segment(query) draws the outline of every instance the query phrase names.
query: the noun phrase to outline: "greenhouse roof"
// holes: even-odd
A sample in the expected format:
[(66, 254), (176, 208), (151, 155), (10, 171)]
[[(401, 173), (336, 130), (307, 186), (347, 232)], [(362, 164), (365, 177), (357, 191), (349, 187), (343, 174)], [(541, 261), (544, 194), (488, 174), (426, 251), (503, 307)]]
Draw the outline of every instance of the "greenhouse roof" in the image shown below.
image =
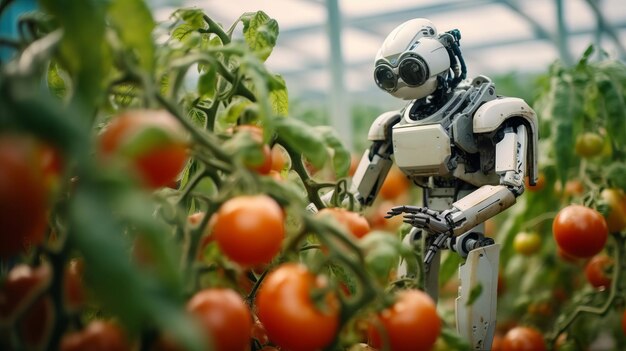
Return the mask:
[[(397, 0), (232, 0), (226, 1), (204, 0), (185, 0), (181, 1), (153, 1), (157, 19), (166, 20), (174, 7), (197, 7), (225, 26), (229, 26), (244, 12), (262, 10), (279, 22), (280, 32), (277, 44), (267, 63), (273, 71), (285, 77), (292, 97), (309, 98), (322, 98), (342, 87), (352, 98), (366, 95), (386, 99), (386, 94), (378, 90), (373, 80), (372, 67), (375, 54), (387, 34), (398, 24), (416, 17), (427, 17), (442, 31), (458, 28), (462, 34), (461, 45), (468, 67), (468, 75), (494, 75), (513, 72), (544, 72), (550, 64), (559, 57), (573, 63), (590, 44), (598, 44), (612, 56), (625, 58), (624, 45), (626, 41), (626, 7), (622, 0), (556, 0), (552, 1), (538, 0), (517, 1), (513, 0), (421, 0), (417, 1)], [(331, 50), (333, 39), (338, 44), (339, 49)]]

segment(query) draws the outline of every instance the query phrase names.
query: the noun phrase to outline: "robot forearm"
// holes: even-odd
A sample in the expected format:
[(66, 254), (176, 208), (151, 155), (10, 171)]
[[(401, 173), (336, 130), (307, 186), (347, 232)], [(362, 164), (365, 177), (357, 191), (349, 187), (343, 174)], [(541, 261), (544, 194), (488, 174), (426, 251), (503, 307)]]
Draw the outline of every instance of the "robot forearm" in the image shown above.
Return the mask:
[(486, 185), (452, 204), (453, 208), (450, 214), (450, 218), (455, 225), (453, 231), (455, 235), (459, 235), (470, 230), (474, 227), (510, 207), (516, 202), (516, 198), (513, 192), (507, 186), (501, 185), (492, 186)]

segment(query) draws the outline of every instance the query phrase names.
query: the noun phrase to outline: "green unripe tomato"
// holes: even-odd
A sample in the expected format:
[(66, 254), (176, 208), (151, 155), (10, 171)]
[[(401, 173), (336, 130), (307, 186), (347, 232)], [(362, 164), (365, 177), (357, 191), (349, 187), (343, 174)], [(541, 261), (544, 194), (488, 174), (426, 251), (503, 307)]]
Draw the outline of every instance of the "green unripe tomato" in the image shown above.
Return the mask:
[(575, 153), (580, 156), (586, 158), (594, 157), (598, 155), (603, 152), (604, 146), (604, 141), (603, 137), (596, 133), (592, 132), (586, 132), (579, 135), (576, 140), (575, 147)]
[(515, 251), (520, 254), (527, 256), (533, 255), (539, 251), (541, 247), (542, 240), (540, 235), (536, 232), (520, 232), (515, 235), (513, 243)]

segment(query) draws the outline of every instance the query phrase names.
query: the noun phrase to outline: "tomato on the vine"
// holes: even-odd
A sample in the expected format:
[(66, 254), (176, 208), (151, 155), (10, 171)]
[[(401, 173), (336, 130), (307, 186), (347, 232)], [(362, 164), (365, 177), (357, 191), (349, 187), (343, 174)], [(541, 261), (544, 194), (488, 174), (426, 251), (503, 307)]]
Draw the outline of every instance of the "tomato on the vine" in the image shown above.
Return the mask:
[(513, 243), (514, 248), (516, 252), (526, 256), (532, 255), (536, 253), (540, 250), (542, 241), (541, 236), (535, 230), (530, 232), (520, 232), (515, 235)]
[(0, 222), (2, 227), (0, 231), (0, 257), (9, 257), (20, 253), (30, 246), (40, 245), (45, 237), (45, 229), (47, 222), (47, 205), (48, 200), (45, 174), (42, 169), (44, 165), (36, 141), (28, 137), (20, 135), (6, 135), (0, 135)]
[(114, 155), (123, 159), (130, 163), (141, 179), (148, 187), (153, 189), (170, 185), (182, 171), (188, 158), (186, 134), (181, 124), (170, 114), (164, 110), (128, 110), (113, 118), (103, 130), (99, 137), (99, 151), (104, 159), (109, 159)]
[(587, 258), (593, 256), (601, 251), (605, 246), (608, 236), (608, 230), (606, 221), (602, 215), (596, 210), (580, 205), (573, 204), (561, 209), (557, 214), (552, 224), (553, 235), (559, 248), (565, 253), (580, 258)]
[(221, 251), (233, 261), (246, 266), (252, 266), (269, 263), (280, 250), (285, 236), (284, 221), (284, 214), (282, 209), (276, 201), (267, 195), (259, 194), (257, 195), (243, 195), (232, 198), (223, 203), (218, 210), (213, 228), (213, 235)]
[(592, 132), (586, 132), (577, 136), (575, 144), (575, 153), (581, 157), (588, 158), (599, 155), (603, 151), (604, 145), (604, 141), (603, 137), (596, 133)]
[(253, 326), (251, 312), (239, 294), (230, 289), (220, 288), (209, 288), (201, 290), (194, 294), (187, 304), (187, 310), (191, 312), (197, 318), (204, 333), (208, 335), (216, 351), (228, 351), (247, 350), (250, 343), (250, 334)]
[(256, 294), (256, 303), (258, 318), (265, 327), (271, 341), (280, 347), (289, 350), (310, 351), (319, 350), (330, 344), (338, 331), (339, 323), (339, 306), (336, 295), (330, 292), (320, 297), (320, 302), (316, 301), (312, 298), (312, 294), (328, 287), (324, 277), (314, 275), (305, 266), (295, 263), (286, 263), (279, 266), (267, 275)]
[(409, 190), (411, 184), (406, 175), (397, 166), (393, 166), (389, 171), (379, 191), (379, 194), (383, 199), (392, 200), (397, 198), (401, 195), (406, 194)]
[(518, 326), (509, 330), (505, 335), (502, 341), (502, 351), (545, 351), (547, 348), (543, 336), (536, 328), (527, 326)]
[(344, 208), (334, 207), (328, 207), (320, 210), (317, 215), (321, 217), (326, 216), (330, 216), (336, 220), (342, 227), (357, 238), (361, 238), (370, 232), (370, 224), (364, 216), (356, 212), (350, 211)]
[(411, 350), (415, 351), (422, 350), (431, 350), (441, 332), (441, 320), (437, 312), (435, 303), (426, 293), (420, 290), (413, 289), (399, 292), (394, 304), (376, 315), (368, 329), (369, 344), (378, 349), (384, 346), (384, 340), (388, 340), (390, 350), (396, 351)]
[(59, 346), (61, 351), (80, 351), (84, 350), (101, 351), (129, 351), (132, 349), (127, 337), (122, 329), (116, 324), (110, 321), (97, 320), (93, 320), (82, 330), (64, 335)]
[(614, 260), (610, 257), (604, 254), (600, 254), (593, 257), (586, 263), (585, 268), (585, 275), (588, 281), (593, 287), (598, 288), (607, 288), (611, 283), (612, 279), (609, 271), (614, 266)]
[(607, 203), (609, 207), (609, 211), (605, 217), (607, 222), (608, 229), (610, 233), (615, 233), (620, 232), (626, 228), (626, 196), (623, 191), (623, 190), (615, 188), (605, 188), (600, 194), (601, 199)]
[[(250, 162), (246, 164), (247, 167), (261, 174), (266, 175), (272, 170), (274, 165), (273, 160), (273, 155), (272, 151), (269, 146), (263, 142), (263, 130), (261, 127), (254, 125), (239, 125), (235, 127), (235, 133), (249, 133), (253, 140), (258, 143), (260, 148), (263, 155), (261, 162), (257, 163), (252, 163)], [(275, 166), (278, 167), (278, 164)]]
[[(38, 349), (45, 345), (51, 333), (54, 322), (54, 310), (52, 301), (48, 295), (41, 295), (44, 290), (48, 288), (52, 280), (52, 273), (50, 267), (46, 264), (34, 268), (24, 264), (19, 264), (10, 270), (0, 289), (0, 325), (18, 322), (19, 336), (23, 344), (29, 348)], [(16, 318), (21, 315), (21, 319)]]

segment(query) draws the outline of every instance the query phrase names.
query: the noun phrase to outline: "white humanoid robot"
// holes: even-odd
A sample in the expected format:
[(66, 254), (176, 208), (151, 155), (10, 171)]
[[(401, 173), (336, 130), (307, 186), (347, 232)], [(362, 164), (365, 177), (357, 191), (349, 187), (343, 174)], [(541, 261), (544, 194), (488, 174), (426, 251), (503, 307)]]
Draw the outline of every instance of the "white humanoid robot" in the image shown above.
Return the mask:
[[(466, 68), (459, 46), (460, 31), (453, 30), (440, 34), (430, 20), (418, 18), (399, 25), (386, 38), (376, 57), (374, 75), (377, 86), (395, 97), (411, 101), (401, 110), (384, 113), (375, 120), (368, 133), (371, 146), (364, 154), (354, 175), (351, 189), (363, 207), (372, 204), (393, 162), (400, 168), (413, 183), (423, 188), (425, 207), (403, 206), (391, 208), (386, 218), (402, 214), (405, 222), (414, 226), (404, 240), (408, 245), (422, 239), (424, 263), (423, 287), (436, 302), (438, 295), (438, 278), (441, 249), (449, 249), (466, 259), (459, 268), (460, 284), (456, 307), (457, 331), (477, 350), (490, 350), (495, 328), (499, 254), (500, 246), (484, 235), (484, 221), (510, 207), (524, 191), (524, 178), (528, 176), (530, 184), (535, 184), (537, 177), (537, 147), (538, 131), (536, 114), (522, 99), (498, 96), (490, 79), (481, 75), (469, 82), (465, 80)], [(481, 293), (468, 305), (470, 293), (475, 289)], [(407, 275), (405, 266), (402, 262), (398, 270), (400, 275)]]

